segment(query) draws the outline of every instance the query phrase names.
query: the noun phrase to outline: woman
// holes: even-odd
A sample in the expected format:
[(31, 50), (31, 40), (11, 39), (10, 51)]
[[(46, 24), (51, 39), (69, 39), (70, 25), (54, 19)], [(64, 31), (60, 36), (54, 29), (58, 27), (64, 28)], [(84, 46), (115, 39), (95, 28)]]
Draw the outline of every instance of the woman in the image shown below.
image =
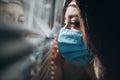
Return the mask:
[[(82, 79), (89, 80), (88, 77), (87, 73), (86, 73), (84, 68), (82, 68), (88, 65), (92, 62), (93, 58), (93, 57), (89, 52), (85, 44), (83, 39), (83, 35), (81, 31), (82, 27), (82, 22), (80, 16), (80, 11), (75, 1), (73, 1), (69, 3), (66, 9), (65, 14), (65, 25), (60, 31), (58, 38), (58, 42), (54, 41), (54, 46), (55, 44), (56, 48), (57, 46), (60, 53), (65, 60), (63, 67), (64, 73), (63, 72), (64, 76), (64, 80), (77, 80)], [(71, 74), (71, 78), (70, 76)]]

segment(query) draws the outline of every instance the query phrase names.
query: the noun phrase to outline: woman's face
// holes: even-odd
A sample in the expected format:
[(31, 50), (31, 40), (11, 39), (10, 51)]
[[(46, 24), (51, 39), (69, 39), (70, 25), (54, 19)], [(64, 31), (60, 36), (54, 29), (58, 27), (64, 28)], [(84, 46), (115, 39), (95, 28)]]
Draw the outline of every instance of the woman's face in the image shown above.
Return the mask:
[(79, 24), (79, 20), (78, 13), (79, 15), (77, 8), (72, 6), (69, 6), (66, 11), (65, 16), (65, 23), (69, 23), (72, 24), (76, 23)]
[(19, 22), (17, 23), (21, 22), (20, 23), (23, 22), (24, 22), (25, 18), (23, 8), (20, 6), (16, 4), (10, 4), (6, 6), (6, 13), (7, 11), (12, 18), (13, 16), (14, 21)]
[[(8, 20), (9, 18), (15, 22), (19, 23), (23, 23), (25, 20), (24, 12), (23, 7), (17, 4), (13, 3), (9, 3), (7, 4), (3, 4), (3, 6), (0, 6), (1, 10), (0, 8), (0, 11), (5, 13), (8, 17)], [(7, 17), (6, 16), (6, 18), (7, 18)]]

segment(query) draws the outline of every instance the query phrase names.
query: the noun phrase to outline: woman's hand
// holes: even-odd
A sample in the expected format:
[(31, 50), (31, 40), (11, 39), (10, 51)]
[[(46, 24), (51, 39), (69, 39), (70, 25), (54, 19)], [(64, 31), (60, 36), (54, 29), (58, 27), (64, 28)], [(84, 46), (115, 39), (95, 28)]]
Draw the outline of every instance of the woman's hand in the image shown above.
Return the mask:
[(52, 42), (53, 47), (52, 49), (52, 53), (51, 57), (52, 55), (52, 60), (54, 60), (56, 64), (61, 64), (59, 63), (63, 62), (64, 59), (63, 58), (59, 51), (57, 41), (58, 35), (55, 35), (55, 38)]

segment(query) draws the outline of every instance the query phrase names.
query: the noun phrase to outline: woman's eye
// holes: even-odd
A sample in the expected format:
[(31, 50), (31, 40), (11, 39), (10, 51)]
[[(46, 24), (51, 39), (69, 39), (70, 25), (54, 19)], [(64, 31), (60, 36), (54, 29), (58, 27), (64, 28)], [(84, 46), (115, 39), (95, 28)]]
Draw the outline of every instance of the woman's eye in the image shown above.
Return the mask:
[(78, 17), (78, 15), (69, 15), (69, 18)]

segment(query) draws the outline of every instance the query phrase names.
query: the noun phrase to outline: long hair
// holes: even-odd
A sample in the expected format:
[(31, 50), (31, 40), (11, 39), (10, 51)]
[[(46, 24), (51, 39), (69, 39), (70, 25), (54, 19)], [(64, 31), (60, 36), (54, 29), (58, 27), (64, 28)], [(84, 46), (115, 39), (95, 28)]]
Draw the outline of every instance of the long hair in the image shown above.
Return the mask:
[(101, 55), (99, 55), (99, 53), (96, 48), (95, 49), (94, 43), (91, 38), (91, 36), (89, 26), (87, 18), (89, 18), (87, 16), (87, 12), (86, 11), (88, 6), (87, 5), (85, 1), (86, 0), (76, 0), (77, 6), (79, 7), (80, 13), (80, 20), (81, 30), (83, 34), (83, 38), (89, 50), (94, 57), (93, 67), (96, 79), (99, 80), (103, 80), (104, 78), (105, 71), (105, 67), (103, 66), (102, 62), (101, 58), (102, 60)]

